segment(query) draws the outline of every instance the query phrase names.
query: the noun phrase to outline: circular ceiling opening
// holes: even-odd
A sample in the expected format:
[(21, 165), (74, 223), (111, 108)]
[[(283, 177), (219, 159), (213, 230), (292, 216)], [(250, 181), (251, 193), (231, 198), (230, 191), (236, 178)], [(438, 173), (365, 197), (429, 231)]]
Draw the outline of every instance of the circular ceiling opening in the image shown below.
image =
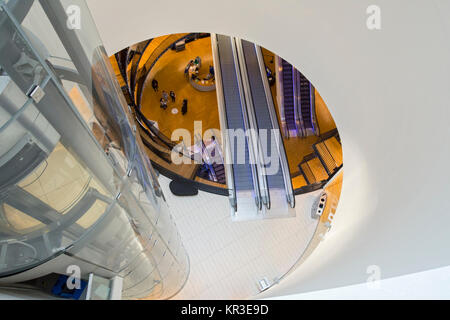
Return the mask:
[[(160, 181), (191, 260), (191, 273), (186, 286), (175, 298), (200, 299), (244, 299), (252, 297), (277, 283), (304, 261), (324, 237), (331, 226), (341, 191), (343, 162), (341, 140), (334, 120), (317, 88), (294, 66), (275, 53), (245, 40), (227, 36), (207, 33), (183, 33), (163, 36), (131, 45), (110, 58), (128, 103), (132, 108), (143, 149), (155, 168), (162, 174)], [(182, 197), (183, 191), (175, 195), (168, 187), (171, 181), (188, 184), (201, 191), (195, 196)]]

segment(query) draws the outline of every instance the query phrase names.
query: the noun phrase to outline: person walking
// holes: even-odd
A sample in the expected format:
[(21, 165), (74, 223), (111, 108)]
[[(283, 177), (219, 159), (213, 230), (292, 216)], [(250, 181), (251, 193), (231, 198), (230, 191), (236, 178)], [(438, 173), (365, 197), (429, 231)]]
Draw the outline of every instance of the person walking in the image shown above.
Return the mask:
[(158, 81), (155, 79), (153, 79), (152, 82), (152, 87), (156, 93), (158, 91), (159, 87)]
[(172, 102), (175, 103), (176, 99), (176, 95), (174, 91), (170, 91), (169, 95), (170, 95)]
[(187, 106), (188, 108), (188, 101), (189, 100), (185, 99), (184, 98), (181, 110), (183, 116), (184, 115), (187, 113), (188, 109)]

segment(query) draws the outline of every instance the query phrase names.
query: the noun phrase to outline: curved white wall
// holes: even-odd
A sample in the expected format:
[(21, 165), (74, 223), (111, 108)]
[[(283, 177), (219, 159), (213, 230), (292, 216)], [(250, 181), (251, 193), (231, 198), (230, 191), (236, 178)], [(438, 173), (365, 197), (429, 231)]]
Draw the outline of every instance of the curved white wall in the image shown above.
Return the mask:
[[(181, 32), (212, 32), (238, 36), (257, 43), (273, 51), (294, 64), (314, 83), (329, 106), (338, 126), (343, 143), (345, 175), (341, 200), (331, 232), (307, 262), (269, 294), (280, 295), (330, 288), (363, 282), (367, 279), (366, 268), (370, 265), (380, 265), (383, 278), (449, 265), (450, 259), (447, 246), (450, 241), (450, 199), (449, 195), (450, 143), (450, 22), (446, 22), (450, 13), (450, 4), (445, 0), (399, 0), (393, 1), (339, 0), (283, 1), (257, 0), (197, 1), (191, 4), (181, 0), (169, 1), (132, 0), (128, 1), (87, 0), (107, 50), (111, 54), (135, 42), (165, 34)], [(369, 31), (366, 27), (366, 8), (371, 4), (380, 4), (382, 16), (382, 31)]]

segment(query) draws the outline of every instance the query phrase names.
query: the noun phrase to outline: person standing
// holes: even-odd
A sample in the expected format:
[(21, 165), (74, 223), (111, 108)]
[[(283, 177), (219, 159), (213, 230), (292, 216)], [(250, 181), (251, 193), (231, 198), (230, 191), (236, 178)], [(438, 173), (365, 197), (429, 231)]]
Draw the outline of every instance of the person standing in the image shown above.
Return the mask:
[(194, 61), (195, 65), (199, 68), (201, 68), (201, 58), (198, 56), (197, 56)]
[(160, 107), (165, 110), (167, 108), (167, 104), (166, 99), (165, 101), (162, 97), (160, 100)]
[(152, 87), (156, 93), (158, 91), (159, 87), (158, 81), (155, 79), (153, 79), (152, 82)]
[(188, 105), (188, 101), (189, 100), (185, 99), (184, 98), (181, 110), (183, 116), (184, 115), (186, 114), (188, 109), (187, 110)]
[(175, 103), (176, 99), (176, 95), (174, 91), (170, 91), (169, 95), (170, 95), (172, 102)]
[(168, 101), (168, 97), (169, 97), (166, 91), (164, 89), (162, 92), (162, 98), (166, 101)]
[(209, 72), (205, 79), (206, 80), (214, 79), (214, 70), (213, 66), (209, 66)]

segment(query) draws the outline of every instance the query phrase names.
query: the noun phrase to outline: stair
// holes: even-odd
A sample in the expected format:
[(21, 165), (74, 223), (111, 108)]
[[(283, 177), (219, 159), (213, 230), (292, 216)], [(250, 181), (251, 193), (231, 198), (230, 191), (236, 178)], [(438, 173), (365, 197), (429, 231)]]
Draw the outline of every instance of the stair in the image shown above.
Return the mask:
[(292, 178), (292, 182), (294, 190), (295, 190), (308, 185), (308, 184), (305, 179), (304, 175), (300, 172), (296, 173), (298, 174), (297, 176), (293, 176)]
[(317, 182), (317, 180), (309, 164), (309, 161), (313, 160), (317, 156), (313, 153), (304, 157), (302, 161), (298, 166), (300, 171), (304, 178), (307, 184), (312, 184)]
[(299, 164), (299, 168), (303, 175), (305, 179), (308, 184), (312, 184), (317, 182), (317, 180), (314, 175), (308, 163), (306, 162)]
[(324, 141), (325, 144), (330, 152), (336, 163), (337, 167), (340, 167), (343, 163), (342, 147), (340, 141), (337, 136), (328, 139)]
[(322, 135), (322, 139), (313, 145), (314, 152), (304, 157), (301, 163), (298, 165), (300, 173), (308, 185), (328, 180), (330, 176), (336, 173), (342, 165), (342, 150), (337, 130), (333, 130)]
[(337, 168), (338, 167), (334, 158), (333, 157), (324, 141), (313, 145), (313, 149), (315, 150), (319, 157), (319, 158), (327, 172), (330, 176)]
[(219, 183), (224, 184), (226, 184), (226, 180), (225, 169), (223, 164), (218, 164), (214, 163), (212, 166), (214, 171), (215, 171), (216, 177)]

